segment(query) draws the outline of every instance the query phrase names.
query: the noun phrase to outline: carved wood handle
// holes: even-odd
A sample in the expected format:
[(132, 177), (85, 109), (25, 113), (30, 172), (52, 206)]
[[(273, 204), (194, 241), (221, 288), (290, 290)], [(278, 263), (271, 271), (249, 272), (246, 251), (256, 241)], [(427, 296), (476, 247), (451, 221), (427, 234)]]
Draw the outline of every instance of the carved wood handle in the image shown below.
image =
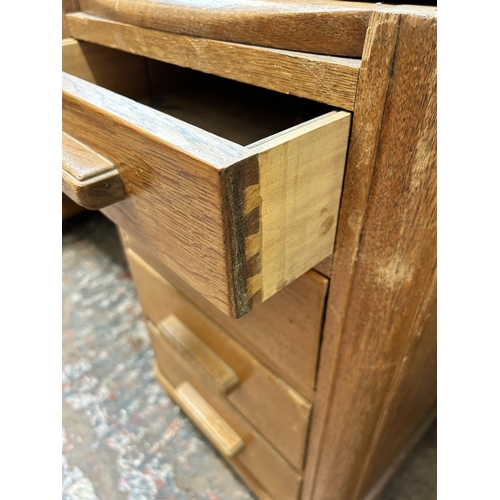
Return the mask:
[(164, 339), (166, 339), (169, 343), (202, 377), (207, 378), (220, 395), (226, 395), (235, 387), (239, 384), (239, 379), (237, 374), (213, 351), (194, 333), (174, 315), (170, 315), (158, 324), (158, 328)]
[(85, 208), (93, 210), (103, 208), (123, 199), (125, 195), (123, 183), (118, 171), (111, 162), (79, 141), (62, 131), (62, 191), (74, 201)]

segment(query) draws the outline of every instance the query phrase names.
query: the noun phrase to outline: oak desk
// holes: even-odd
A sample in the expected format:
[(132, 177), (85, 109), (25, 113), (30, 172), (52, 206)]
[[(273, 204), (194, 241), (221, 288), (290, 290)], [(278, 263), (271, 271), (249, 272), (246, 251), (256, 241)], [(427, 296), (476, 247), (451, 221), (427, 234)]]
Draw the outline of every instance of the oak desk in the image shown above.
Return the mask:
[(309, 3), (252, 1), (199, 3), (188, 1), (79, 0), (65, 10), (69, 36), (63, 43), (63, 191), (88, 208), (99, 209), (118, 225), (155, 350), (155, 372), (161, 384), (261, 498), (317, 500), (358, 500), (374, 498), (435, 417), (436, 397), (436, 8), (318, 0)]

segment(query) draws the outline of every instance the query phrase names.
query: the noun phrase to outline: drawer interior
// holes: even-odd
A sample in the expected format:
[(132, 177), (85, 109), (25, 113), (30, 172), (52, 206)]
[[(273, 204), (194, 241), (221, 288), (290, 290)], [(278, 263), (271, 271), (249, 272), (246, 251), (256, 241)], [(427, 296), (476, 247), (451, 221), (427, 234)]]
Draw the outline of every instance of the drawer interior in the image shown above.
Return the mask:
[[(70, 66), (62, 69), (83, 79), (90, 80), (102, 87), (119, 93), (183, 121), (241, 145), (246, 146), (333, 110), (330, 106), (306, 99), (280, 93), (189, 69), (176, 66), (112, 49), (84, 42), (75, 42), (80, 46), (83, 54), (79, 63), (74, 56)], [(114, 73), (113, 77), (109, 76), (110, 71)]]
[(150, 80), (154, 81), (151, 96), (141, 102), (235, 143), (245, 146), (331, 111), (333, 108), (320, 103), (284, 94), (184, 68), (175, 67), (165, 63), (147, 60)]
[(145, 243), (157, 257), (227, 315), (237, 318), (246, 314), (331, 254), (333, 249), (350, 128), (351, 113), (313, 101), (154, 61), (130, 53), (69, 39), (63, 43), (63, 132), (112, 163), (123, 182), (124, 198), (101, 206), (106, 216)]

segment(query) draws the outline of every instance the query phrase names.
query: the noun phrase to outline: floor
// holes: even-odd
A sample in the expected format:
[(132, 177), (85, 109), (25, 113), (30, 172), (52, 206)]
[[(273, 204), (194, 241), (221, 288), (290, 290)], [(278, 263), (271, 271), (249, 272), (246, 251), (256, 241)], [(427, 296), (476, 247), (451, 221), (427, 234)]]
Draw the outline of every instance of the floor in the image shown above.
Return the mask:
[[(152, 371), (153, 356), (132, 281), (123, 256), (115, 226), (99, 213), (87, 212), (63, 223), (63, 320), (62, 431), (62, 500), (141, 500), (158, 499), (181, 500), (255, 500), (251, 493), (155, 381)], [(380, 500), (436, 500), (436, 427), (435, 423), (381, 495)]]

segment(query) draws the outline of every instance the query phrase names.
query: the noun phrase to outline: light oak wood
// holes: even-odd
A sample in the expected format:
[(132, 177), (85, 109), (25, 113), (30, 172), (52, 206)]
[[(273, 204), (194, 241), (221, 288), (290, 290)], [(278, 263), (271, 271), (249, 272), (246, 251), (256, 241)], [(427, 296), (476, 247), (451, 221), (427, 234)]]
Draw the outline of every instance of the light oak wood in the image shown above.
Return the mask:
[(147, 243), (154, 254), (228, 315), (239, 318), (331, 254), (335, 237), (337, 212), (342, 182), (350, 119), (350, 113), (332, 111), (246, 148), (70, 75), (63, 74), (63, 130), (108, 158), (117, 166), (124, 183), (126, 199), (104, 211), (116, 223)]
[[(203, 116), (205, 103), (194, 112), (183, 108), (177, 118), (239, 146), (248, 153), (235, 170), (232, 163), (218, 170), (220, 177), (210, 175), (214, 166), (199, 151), (189, 150), (189, 159), (179, 171), (172, 170), (180, 148), (166, 156), (154, 129), (145, 131), (140, 123), (140, 139), (122, 131), (126, 126), (99, 104), (84, 105), (73, 125), (75, 134), (97, 120), (100, 129), (119, 128), (120, 142), (109, 136), (96, 140), (96, 151), (106, 155), (109, 143), (116, 149), (125, 141), (138, 155), (120, 152), (117, 167), (126, 175), (134, 203), (125, 200), (106, 212), (127, 204), (111, 218), (124, 224), (123, 241), (198, 306), (185, 299), (170, 285), (158, 288), (150, 283), (168, 283), (146, 265), (134, 274), (144, 311), (157, 324), (173, 313), (236, 373), (241, 383), (223, 398), (194, 358), (169, 344), (156, 327), (151, 336), (163, 384), (175, 400), (175, 387), (186, 380), (241, 438), (246, 446), (229, 461), (261, 498), (315, 500), (362, 500), (376, 497), (435, 413), (436, 295), (436, 16), (433, 7), (366, 5), (369, 22), (361, 62), (234, 43), (256, 29), (244, 3), (221, 4), (218, 12), (198, 12), (196, 2), (177, 1), (178, 10), (167, 0), (155, 6), (149, 1), (84, 0), (87, 6), (102, 5), (134, 26), (78, 12), (67, 16), (71, 35), (167, 62), (339, 106), (354, 112), (340, 211), (335, 212), (332, 229), (337, 232), (328, 251), (312, 265), (330, 279), (325, 327), (322, 312), (328, 281), (314, 272), (307, 272), (257, 307), (264, 296), (287, 281), (286, 273), (301, 263), (303, 242), (291, 228), (300, 220), (302, 196), (282, 173), (297, 174), (305, 181), (322, 169), (301, 170), (293, 161), (300, 154), (314, 162), (307, 138), (286, 127), (266, 132), (272, 120), (256, 120), (228, 103), (218, 106), (223, 115)], [(158, 94), (183, 87), (190, 78), (188, 71), (149, 60), (143, 73), (151, 77), (150, 87), (138, 97), (154, 98), (148, 104), (159, 109)], [(172, 251), (171, 220), (178, 234), (181, 220), (174, 217), (187, 212), (189, 227), (208, 219), (207, 231), (180, 234), (192, 248), (182, 255)], [(304, 221), (318, 223), (322, 201), (337, 203), (341, 193), (334, 189), (319, 197), (312, 196)], [(294, 422), (308, 422), (312, 406), (294, 391), (313, 402), (311, 426), (303, 432), (307, 440), (305, 470), (302, 464), (305, 440), (286, 436)], [(173, 9), (170, 19), (142, 17), (144, 6)], [(172, 181), (188, 202), (170, 208), (166, 203)], [(285, 24), (284, 19), (279, 28), (252, 35), (248, 45), (277, 34)], [(168, 225), (152, 229), (150, 221), (167, 215)], [(291, 197), (274, 211), (272, 204), (284, 191)], [(289, 256), (280, 246), (290, 233), (293, 247)], [(271, 411), (275, 409), (292, 420), (278, 424)], [(204, 268), (215, 269), (213, 282), (204, 282)], [(206, 24), (198, 26), (186, 14), (205, 16)], [(268, 2), (256, 2), (266, 23)], [(227, 317), (227, 310), (236, 315), (255, 307), (238, 321)], [(281, 166), (280, 150), (285, 150), (291, 168)], [(204, 200), (194, 216), (191, 202)], [(201, 79), (197, 81), (200, 95), (207, 90)], [(263, 224), (277, 229), (275, 235), (265, 231)], [(237, 115), (250, 126), (242, 131)], [(189, 182), (202, 172), (203, 183)], [(278, 5), (293, 10), (294, 6), (285, 0)], [(267, 142), (277, 151), (258, 149)], [(324, 36), (315, 41), (319, 46), (330, 41)], [(219, 22), (233, 15), (234, 24)], [(154, 193), (153, 200), (146, 200), (146, 190)], [(320, 369), (316, 372), (321, 338)], [(336, 46), (350, 41), (343, 35)], [(96, 114), (83, 119), (90, 108)], [(196, 102), (188, 96), (180, 103)], [(290, 43), (282, 32), (281, 43)]]
[(92, 83), (134, 99), (141, 98), (149, 94), (149, 86), (145, 59), (128, 53), (69, 38), (62, 41), (62, 71)]
[(394, 13), (389, 10), (372, 15), (360, 76), (339, 225), (338, 242), (335, 249), (318, 382), (303, 493), (303, 499), (323, 500), (334, 490), (339, 500), (359, 500), (368, 494), (385, 470), (390, 467), (402, 445), (426, 419), (435, 404), (435, 351), (434, 272), (436, 249), (436, 17), (432, 10)]
[[(273, 500), (262, 486), (248, 470), (241, 465), (237, 465), (238, 473), (248, 485), (252, 488), (253, 492), (257, 494), (258, 498), (264, 500)], [(175, 389), (161, 372), (158, 367), (156, 361), (153, 365), (153, 371), (157, 380), (170, 396), (174, 402), (177, 402)], [(234, 468), (235, 466), (234, 461), (230, 458), (224, 457)], [(154, 329), (150, 329), (150, 336), (154, 339)]]
[[(126, 254), (142, 307), (145, 315), (154, 323), (161, 334), (166, 318), (176, 317), (177, 328), (180, 320), (191, 331), (190, 336), (197, 336), (197, 343), (204, 343), (204, 349), (208, 349), (235, 373), (240, 383), (227, 392), (224, 396), (282, 455), (295, 469), (302, 470), (311, 405), (287, 384), (271, 373), (225, 332), (208, 318), (195, 306), (152, 268), (127, 247)], [(170, 348), (174, 349), (204, 381), (205, 385), (215, 393), (222, 394), (212, 377), (207, 377), (206, 370), (202, 369), (198, 360), (184, 349), (179, 349), (176, 344), (162, 334), (160, 339), (156, 344), (156, 352)], [(167, 356), (164, 361), (157, 361), (163, 370), (163, 362), (168, 363)]]
[(232, 79), (284, 93), (312, 99), (349, 110), (353, 108), (360, 61), (355, 59), (311, 54), (217, 41), (147, 29), (95, 17), (80, 12), (66, 15), (69, 28), (72, 37), (181, 66)]
[(204, 38), (323, 54), (344, 56), (361, 57), (362, 49), (372, 5), (366, 3), (319, 0), (304, 2), (300, 0), (272, 1), (219, 1), (215, 2), (178, 0), (174, 1), (165, 1), (143, 0), (139, 1), (121, 0), (80, 0), (81, 10), (96, 16), (156, 30), (178, 33)]
[(66, 13), (80, 11), (80, 6), (78, 0), (62, 0), (62, 38), (64, 39), (70, 37), (69, 30), (65, 17)]
[(66, 6), (67, 0), (62, 0), (62, 39), (70, 37), (69, 33), (69, 29), (65, 18), (66, 10)]
[[(245, 347), (263, 363), (307, 399), (312, 402), (315, 386), (317, 361), (321, 335), (325, 302), (329, 281), (315, 272), (310, 271), (291, 283), (274, 296), (246, 315), (236, 320), (228, 317), (215, 307), (158, 259), (153, 256), (151, 252), (128, 233), (120, 228), (120, 233), (124, 246), (131, 249), (200, 308), (206, 314)], [(141, 302), (146, 304), (158, 302), (150, 287), (144, 289), (149, 290), (147, 298)]]
[(236, 314), (232, 279), (228, 275), (227, 261), (229, 260), (221, 188), (221, 171), (231, 165), (247, 161), (252, 154), (242, 147), (219, 138), (145, 106), (77, 79), (65, 75), (63, 86), (63, 129), (109, 158), (118, 168), (123, 180), (127, 196), (122, 202), (105, 210), (105, 214), (119, 226), (125, 228), (147, 243), (153, 252), (165, 261), (227, 314)]
[[(69, 218), (80, 213), (84, 210), (81, 206), (75, 203), (68, 197), (62, 192), (62, 222)], [(65, 16), (67, 10), (71, 8), (69, 4), (68, 0), (62, 0), (62, 31), (63, 47), (64, 45), (64, 40), (70, 36)]]
[(301, 477), (252, 425), (235, 410), (233, 406), (209, 388), (203, 379), (178, 353), (165, 342), (162, 342), (162, 338), (156, 328), (151, 328), (149, 332), (155, 353), (155, 358), (159, 369), (156, 373), (161, 375), (158, 379), (174, 401), (178, 403), (175, 388), (187, 381), (244, 442), (243, 448), (232, 458), (225, 457), (240, 475), (264, 498), (270, 498), (284, 500), (297, 500), (299, 493), (301, 481)]
[(80, 1), (78, 0), (67, 0), (62, 4), (65, 5), (65, 11), (68, 13), (79, 11), (81, 10)]
[[(178, 403), (187, 415), (200, 429), (204, 434), (225, 457), (230, 458), (234, 457), (244, 446), (243, 441), (212, 408), (188, 382), (183, 382), (175, 388), (176, 399)], [(154, 370), (157, 377), (161, 377), (155, 364)]]
[(344, 183), (342, 203), (339, 214), (338, 240), (340, 244), (336, 245), (334, 253), (335, 264), (332, 269), (328, 307), (318, 370), (317, 394), (314, 403), (304, 479), (303, 499), (311, 500), (324, 437), (324, 425), (329, 408), (331, 388), (335, 377), (335, 365), (339, 352), (341, 336), (337, 333), (342, 330), (343, 320), (349, 297), (350, 289), (346, 284), (351, 283), (365, 211), (367, 207), (370, 184), (384, 112), (384, 106), (389, 85), (400, 17), (390, 14), (375, 14), (368, 30), (361, 69), (348, 153), (348, 162)]
[[(337, 166), (345, 164), (350, 121), (342, 112), (332, 115), (328, 114), (247, 147), (259, 154), (260, 189), (250, 185), (245, 201), (245, 211), (249, 214), (258, 209), (261, 217), (261, 231), (247, 237), (246, 249), (247, 261), (260, 254), (260, 272), (251, 276), (249, 283), (249, 295), (261, 294), (261, 300), (265, 300), (296, 278), (311, 268), (310, 261), (318, 262), (331, 253), (331, 244), (335, 239), (338, 212), (344, 171)], [(325, 168), (329, 170), (329, 176), (319, 173)]]
[(184, 358), (188, 360), (192, 366), (199, 370), (202, 376), (208, 376), (211, 384), (215, 386), (217, 390), (221, 395), (225, 395), (235, 387), (239, 382), (239, 378), (235, 372), (188, 328), (174, 315), (169, 315), (157, 325), (160, 332)]
[(110, 161), (67, 134), (62, 132), (62, 184), (63, 192), (75, 202), (88, 209), (100, 209), (122, 200), (125, 195), (122, 181), (119, 172)]

